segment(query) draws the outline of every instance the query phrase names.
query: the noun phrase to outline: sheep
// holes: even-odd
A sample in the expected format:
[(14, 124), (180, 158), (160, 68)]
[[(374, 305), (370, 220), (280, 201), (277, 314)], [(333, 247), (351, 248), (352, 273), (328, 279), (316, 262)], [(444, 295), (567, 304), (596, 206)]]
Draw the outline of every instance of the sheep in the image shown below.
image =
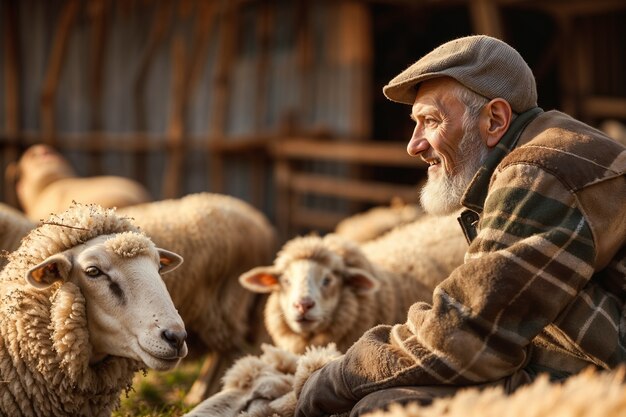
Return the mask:
[(258, 356), (249, 355), (239, 359), (224, 374), (222, 391), (208, 398), (188, 412), (182, 417), (233, 417), (237, 416), (256, 417), (276, 416), (281, 417), (293, 417), (298, 394), (311, 374), (328, 362), (341, 356), (334, 343), (322, 347), (316, 346), (308, 347), (304, 354), (299, 355), (269, 344), (262, 344), (262, 354)]
[(335, 226), (334, 233), (357, 242), (365, 242), (381, 236), (395, 227), (410, 223), (418, 219), (424, 214), (424, 210), (418, 204), (407, 204), (399, 199), (394, 199), (389, 206), (376, 206), (364, 212), (358, 213), (342, 220)]
[(413, 403), (405, 406), (397, 405), (390, 406), (388, 411), (377, 411), (365, 414), (369, 417), (498, 417), (502, 416), (513, 417), (541, 417), (549, 415), (563, 417), (616, 417), (626, 415), (626, 385), (624, 381), (626, 372), (624, 367), (611, 371), (597, 371), (591, 367), (569, 378), (562, 383), (551, 383), (546, 375), (541, 375), (532, 383), (518, 389), (510, 395), (505, 394), (501, 387), (489, 388), (480, 391), (474, 388), (465, 389), (450, 397), (435, 400), (431, 406), (421, 407)]
[(24, 213), (4, 203), (0, 203), (0, 249), (3, 253), (0, 257), (0, 271), (6, 263), (6, 254), (16, 249), (19, 245), (22, 238), (35, 227), (35, 224), (25, 217)]
[(181, 268), (164, 278), (168, 290), (186, 325), (190, 340), (191, 356), (211, 352), (216, 359), (212, 362), (220, 366), (202, 378), (208, 380), (194, 385), (186, 401), (193, 404), (219, 388), (217, 378), (236, 357), (255, 350), (262, 342), (270, 340), (261, 321), (255, 318), (262, 315), (265, 296), (251, 293), (240, 286), (237, 279), (240, 274), (252, 267), (270, 262), (276, 251), (276, 232), (264, 215), (247, 203), (237, 198), (225, 195), (204, 192), (188, 195), (178, 199), (163, 200), (119, 209), (119, 213), (133, 218), (135, 223), (159, 246), (169, 248), (185, 258), (185, 262)]
[(242, 286), (254, 292), (271, 293), (267, 300), (264, 317), (266, 327), (276, 345), (296, 353), (303, 353), (308, 345), (322, 346), (334, 341), (340, 350), (345, 350), (368, 329), (377, 324), (405, 322), (409, 306), (415, 302), (430, 300), (432, 292), (420, 282), (410, 276), (395, 273), (372, 264), (356, 244), (335, 234), (323, 236), (299, 236), (287, 242), (279, 252), (272, 266), (262, 266), (254, 268), (239, 277)]
[(62, 155), (49, 145), (38, 144), (30, 147), (23, 153), (18, 162), (8, 166), (6, 176), (13, 179), (18, 202), (28, 218), (36, 222), (46, 217), (52, 213), (57, 213), (69, 207), (73, 201), (97, 204), (106, 208), (121, 207), (142, 203), (153, 200), (145, 187), (133, 180), (118, 176), (106, 176), (78, 177), (71, 165)]
[(264, 312), (265, 325), (273, 341), (279, 346), (301, 354), (308, 345), (323, 345), (334, 341), (341, 350), (345, 350), (366, 330), (380, 323), (404, 323), (409, 306), (418, 301), (432, 301), (432, 290), (463, 262), (467, 244), (456, 219), (456, 215), (442, 216), (423, 215), (419, 220), (399, 227), (374, 240), (358, 245), (335, 234), (329, 234), (322, 238), (314, 236), (296, 237), (285, 244), (271, 266), (255, 267), (238, 278), (243, 286), (253, 292), (270, 293)]
[(118, 405), (121, 392), (129, 389), (134, 374), (140, 369), (151, 368), (159, 370), (172, 369), (187, 353), (184, 323), (175, 308), (160, 275), (172, 271), (182, 262), (182, 258), (173, 252), (158, 248), (127, 219), (117, 215), (114, 210), (92, 205), (75, 204), (60, 214), (54, 215), (27, 234), (18, 248), (9, 255), (8, 262), (0, 275), (0, 414), (14, 416), (109, 416)]

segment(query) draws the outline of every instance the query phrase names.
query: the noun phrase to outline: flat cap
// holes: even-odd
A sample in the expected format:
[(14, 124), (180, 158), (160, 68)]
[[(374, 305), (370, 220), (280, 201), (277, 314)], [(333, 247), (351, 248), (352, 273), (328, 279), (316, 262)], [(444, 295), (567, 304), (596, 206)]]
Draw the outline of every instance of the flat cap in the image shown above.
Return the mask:
[(419, 83), (437, 77), (450, 76), (474, 92), (489, 99), (502, 98), (508, 101), (514, 112), (521, 113), (537, 105), (537, 95), (535, 79), (529, 66), (515, 49), (501, 40), (485, 35), (477, 35), (459, 38), (443, 44), (424, 56), (390, 81), (383, 89), (385, 96), (393, 101), (413, 105)]

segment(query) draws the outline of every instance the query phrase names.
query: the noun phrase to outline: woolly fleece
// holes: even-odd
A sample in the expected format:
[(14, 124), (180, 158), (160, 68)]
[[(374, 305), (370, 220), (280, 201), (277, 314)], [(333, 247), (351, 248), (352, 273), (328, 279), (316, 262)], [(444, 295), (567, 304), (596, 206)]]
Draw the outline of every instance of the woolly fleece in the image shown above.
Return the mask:
[[(0, 274), (0, 377), (5, 383), (0, 384), (0, 406), (3, 414), (13, 416), (109, 416), (118, 403), (121, 391), (129, 388), (134, 374), (143, 364), (130, 359), (113, 357), (95, 366), (88, 365), (89, 349), (85, 310), (85, 300), (78, 287), (71, 283), (57, 284), (41, 291), (28, 285), (24, 278), (27, 271), (50, 256), (101, 235), (128, 232), (126, 238), (135, 239), (139, 230), (126, 219), (117, 216), (113, 210), (106, 210), (98, 206), (74, 204), (70, 209), (58, 215), (54, 215), (27, 235), (18, 249), (9, 255), (9, 262)], [(147, 239), (142, 236), (140, 246), (146, 244)], [(129, 243), (120, 246), (128, 248)]]

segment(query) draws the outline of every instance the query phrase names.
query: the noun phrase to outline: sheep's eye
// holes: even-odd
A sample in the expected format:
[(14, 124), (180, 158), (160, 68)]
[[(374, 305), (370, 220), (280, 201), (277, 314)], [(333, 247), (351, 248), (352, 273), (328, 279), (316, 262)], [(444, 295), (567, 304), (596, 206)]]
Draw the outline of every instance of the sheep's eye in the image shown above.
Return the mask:
[(282, 284), (286, 286), (289, 285), (290, 285), (290, 281), (288, 277), (284, 277), (284, 276), (280, 278)]
[(331, 282), (331, 277), (329, 276), (325, 276), (322, 281), (322, 285), (323, 287), (327, 287)]
[(89, 266), (91, 267), (87, 267), (84, 272), (85, 272), (86, 275), (92, 277), (96, 277), (102, 275), (102, 271), (98, 268), (94, 266)]

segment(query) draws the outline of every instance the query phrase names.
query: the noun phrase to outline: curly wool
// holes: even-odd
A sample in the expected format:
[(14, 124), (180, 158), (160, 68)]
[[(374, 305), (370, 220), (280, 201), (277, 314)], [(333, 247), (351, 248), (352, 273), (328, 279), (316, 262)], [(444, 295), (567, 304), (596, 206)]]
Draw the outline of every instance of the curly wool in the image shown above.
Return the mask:
[(340, 350), (344, 351), (368, 329), (378, 324), (389, 324), (405, 322), (409, 306), (415, 302), (429, 300), (432, 293), (418, 281), (408, 276), (394, 273), (374, 265), (355, 243), (333, 234), (329, 234), (324, 237), (314, 236), (297, 237), (286, 243), (279, 253), (274, 263), (278, 269), (284, 270), (289, 263), (299, 259), (311, 259), (336, 271), (342, 271), (349, 267), (363, 269), (379, 280), (380, 288), (375, 293), (358, 294), (347, 285), (342, 288), (338, 305), (331, 320), (323, 330), (309, 335), (294, 332), (286, 322), (280, 304), (281, 291), (272, 292), (268, 299), (265, 312), (265, 325), (275, 344), (285, 349), (298, 353), (304, 352), (307, 346), (323, 346), (332, 342), (336, 344)]
[(207, 417), (211, 416), (230, 417), (238, 416), (243, 417), (293, 417), (296, 404), (296, 395), (311, 374), (325, 364), (341, 355), (334, 344), (323, 347), (309, 347), (303, 355), (296, 355), (289, 351), (263, 343), (261, 347), (263, 353), (258, 356), (249, 355), (238, 360), (224, 374), (222, 390), (199, 404), (183, 417)]
[(100, 235), (139, 231), (129, 221), (116, 215), (114, 210), (105, 210), (98, 206), (74, 204), (70, 209), (49, 219), (27, 235), (18, 249), (9, 255), (9, 262), (0, 275), (0, 376), (6, 383), (0, 384), (0, 407), (5, 414), (13, 416), (63, 416), (78, 415), (109, 416), (118, 403), (121, 391), (129, 388), (134, 374), (142, 366), (139, 362), (123, 358), (110, 358), (94, 366), (89, 365), (90, 348), (86, 320), (85, 299), (77, 286), (71, 283), (57, 284), (43, 290), (36, 289), (27, 284), (24, 278), (27, 271), (49, 257)]
[(180, 254), (184, 259), (182, 266), (164, 277), (164, 281), (189, 333), (195, 334), (209, 351), (224, 352), (244, 350), (251, 340), (257, 342), (265, 337), (262, 322), (253, 320), (256, 303), (262, 305), (263, 298), (246, 290), (238, 283), (238, 275), (252, 267), (270, 262), (276, 250), (276, 239), (274, 230), (265, 217), (257, 210), (239, 199), (225, 195), (209, 193), (196, 193), (181, 198), (155, 202), (119, 209), (118, 212), (134, 218), (134, 222), (159, 246)]

